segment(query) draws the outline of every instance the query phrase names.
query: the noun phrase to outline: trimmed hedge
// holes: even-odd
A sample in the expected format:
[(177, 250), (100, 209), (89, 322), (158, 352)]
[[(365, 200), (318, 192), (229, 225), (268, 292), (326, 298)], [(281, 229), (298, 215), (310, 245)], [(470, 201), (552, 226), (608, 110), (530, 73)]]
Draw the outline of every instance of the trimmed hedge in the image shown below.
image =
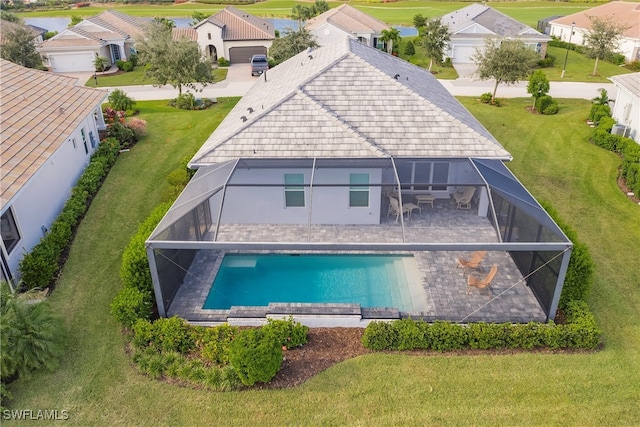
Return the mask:
[(582, 301), (574, 301), (569, 303), (565, 312), (567, 320), (567, 324), (544, 324), (531, 322), (526, 324), (517, 324), (503, 323), (495, 324), (479, 322), (466, 325), (442, 321), (430, 323), (420, 320), (405, 319), (389, 322), (375, 321), (369, 324), (363, 334), (362, 342), (365, 347), (374, 350), (413, 350), (418, 349), (442, 351), (451, 351), (465, 348), (476, 349), (531, 349), (538, 348), (561, 349), (595, 349), (599, 346), (601, 333), (586, 303)]
[(62, 211), (52, 224), (49, 231), (29, 253), (25, 254), (19, 264), (21, 275), (21, 284), (29, 289), (38, 288), (45, 288), (52, 284), (61, 266), (62, 257), (71, 242), (74, 233), (79, 223), (89, 206), (92, 198), (97, 192), (111, 167), (115, 162), (120, 149), (120, 143), (115, 139), (105, 139), (99, 144), (98, 148), (91, 158), (89, 164), (79, 179)]
[(242, 330), (231, 343), (229, 351), (229, 358), (231, 365), (238, 375), (243, 384), (247, 386), (253, 385), (257, 382), (268, 383), (276, 374), (279, 370), (282, 362), (282, 347), (274, 335), (262, 329), (252, 329)]
[(621, 175), (629, 189), (635, 194), (640, 194), (640, 145), (633, 140), (620, 135), (611, 134), (611, 130), (616, 121), (610, 117), (602, 117), (593, 132), (590, 140), (596, 145), (602, 148), (618, 153), (622, 157)]

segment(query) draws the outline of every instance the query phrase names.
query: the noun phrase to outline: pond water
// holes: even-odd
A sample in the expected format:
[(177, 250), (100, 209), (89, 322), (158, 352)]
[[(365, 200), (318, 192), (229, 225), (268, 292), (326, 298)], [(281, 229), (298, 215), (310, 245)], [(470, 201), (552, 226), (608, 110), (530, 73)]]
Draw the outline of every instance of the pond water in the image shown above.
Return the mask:
[[(48, 17), (46, 18), (25, 18), (24, 20), (26, 24), (33, 25), (47, 30), (60, 32), (68, 27), (71, 18), (59, 17)], [(266, 19), (274, 24), (274, 29), (282, 33), (287, 29), (297, 29), (297, 21), (289, 19)], [(401, 37), (409, 37), (417, 35), (417, 30), (412, 27), (393, 26), (400, 31)], [(175, 23), (177, 28), (188, 28), (193, 18), (182, 18), (171, 18)]]

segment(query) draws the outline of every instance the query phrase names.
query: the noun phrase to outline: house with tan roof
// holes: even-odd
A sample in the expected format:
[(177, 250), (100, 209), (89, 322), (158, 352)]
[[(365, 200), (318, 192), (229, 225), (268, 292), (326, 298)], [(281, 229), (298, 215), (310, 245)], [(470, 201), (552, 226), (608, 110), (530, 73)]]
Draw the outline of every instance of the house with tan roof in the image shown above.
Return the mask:
[(612, 111), (612, 117), (616, 120), (616, 124), (611, 132), (631, 138), (640, 144), (640, 73), (633, 73), (614, 76), (610, 78), (618, 90)]
[(110, 64), (114, 64), (119, 60), (127, 61), (131, 54), (135, 52), (134, 43), (142, 37), (144, 29), (148, 22), (140, 18), (133, 17), (114, 10), (108, 10), (98, 15), (85, 19), (73, 27), (64, 30), (55, 36), (39, 45), (37, 49), (43, 57), (44, 63), (53, 72), (78, 72), (95, 70), (94, 61), (97, 56), (107, 58)]
[(311, 19), (306, 23), (305, 28), (315, 36), (318, 43), (321, 46), (339, 41), (346, 38), (353, 38), (369, 46), (375, 47), (386, 51), (386, 47), (380, 39), (382, 31), (391, 29), (388, 25), (357, 9), (347, 4), (343, 4), (338, 7), (329, 10)]
[(507, 38), (517, 38), (523, 41), (525, 45), (539, 53), (542, 59), (545, 55), (547, 44), (552, 38), (484, 4), (473, 4), (445, 15), (441, 18), (441, 22), (449, 27), (450, 39), (445, 55), (451, 58), (453, 64), (473, 63), (472, 57), (477, 49), (484, 49), (486, 38), (502, 37)]
[[(3, 44), (5, 41), (6, 35), (22, 26), (21, 24), (20, 24), (2, 19), (0, 22), (0, 44)], [(36, 26), (30, 25), (24, 25), (29, 32), (33, 35), (33, 41), (35, 45), (42, 43), (44, 34), (47, 33), (45, 29)]]
[[(258, 79), (220, 124), (189, 162), (196, 174), (145, 242), (160, 316), (180, 316), (193, 323), (257, 324), (269, 318), (293, 315), (305, 325), (363, 326), (373, 319), (416, 318), (435, 320), (510, 322), (543, 321), (554, 318), (572, 244), (532, 196), (504, 164), (513, 157), (428, 71), (351, 38), (291, 57)], [(456, 259), (473, 251), (486, 251), (486, 266), (496, 273), (489, 303), (486, 293), (469, 292), (466, 278), (456, 266)], [(386, 267), (361, 264), (360, 258), (383, 257)], [(329, 262), (328, 269), (317, 273), (318, 282), (301, 276)]]
[(98, 130), (106, 128), (100, 105), (108, 95), (107, 91), (77, 86), (75, 78), (68, 77), (22, 67), (0, 58), (0, 98), (0, 127), (2, 131), (0, 139), (0, 226), (2, 241), (0, 249), (2, 280), (15, 280), (19, 279), (18, 264), (24, 254), (39, 242), (61, 210), (70, 195), (70, 191), (87, 165), (99, 142)]
[(227, 6), (215, 14), (197, 24), (193, 27), (197, 33), (197, 40), (202, 52), (208, 57), (215, 61), (220, 57), (227, 59), (232, 63), (249, 63), (253, 55), (262, 54), (266, 55), (275, 37), (275, 31), (272, 23), (242, 11), (231, 6)]
[[(623, 54), (627, 61), (636, 61), (640, 60), (640, 3), (636, 2), (612, 1), (602, 5), (553, 20), (550, 23), (550, 35), (567, 42), (571, 39), (571, 43), (583, 45), (586, 32), (591, 29), (591, 17), (596, 17), (604, 19), (610, 19), (617, 24), (626, 28), (623, 33), (619, 41), (619, 52)], [(573, 25), (573, 34), (571, 34), (572, 30)]]

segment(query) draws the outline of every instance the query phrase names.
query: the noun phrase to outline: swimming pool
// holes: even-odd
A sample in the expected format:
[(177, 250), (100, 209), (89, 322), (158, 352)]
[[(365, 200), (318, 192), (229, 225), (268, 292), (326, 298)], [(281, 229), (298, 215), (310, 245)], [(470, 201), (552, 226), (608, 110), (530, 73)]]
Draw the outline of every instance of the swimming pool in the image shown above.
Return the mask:
[(203, 309), (229, 309), (233, 306), (267, 306), (271, 303), (337, 303), (360, 304), (362, 308), (377, 307), (394, 307), (405, 312), (419, 312), (425, 299), (414, 256), (378, 255), (301, 255), (277, 254), (262, 255), (248, 254), (228, 254), (224, 258), (204, 304)]

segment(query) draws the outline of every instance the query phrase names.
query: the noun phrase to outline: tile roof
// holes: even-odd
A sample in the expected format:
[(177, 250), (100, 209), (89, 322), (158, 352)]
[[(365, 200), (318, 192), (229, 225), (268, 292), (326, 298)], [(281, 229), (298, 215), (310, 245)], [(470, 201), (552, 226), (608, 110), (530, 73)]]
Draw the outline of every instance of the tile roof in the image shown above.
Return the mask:
[(129, 38), (135, 39), (143, 34), (145, 28), (150, 22), (140, 18), (130, 16), (114, 10), (108, 10), (93, 17), (87, 18), (86, 20), (107, 29), (118, 33)]
[(66, 140), (77, 127), (107, 96), (108, 92), (104, 90), (76, 86), (77, 79), (22, 67), (8, 61), (0, 59), (0, 73), (2, 77), (0, 84), (0, 126), (2, 130), (0, 148), (0, 198), (4, 206)]
[(611, 81), (612, 80), (616, 86), (622, 87), (640, 99), (640, 71), (635, 73), (619, 75), (611, 77)]
[(623, 33), (625, 37), (640, 39), (640, 3), (635, 2), (612, 1), (608, 3), (551, 21), (552, 24), (557, 24), (571, 26), (572, 22), (575, 22), (577, 28), (590, 29), (591, 25), (590, 17), (598, 17), (612, 20), (618, 24), (627, 28)]
[(445, 15), (442, 18), (442, 23), (448, 26), (452, 34), (459, 36), (464, 36), (464, 33), (457, 33), (474, 24), (478, 24), (497, 35), (504, 37), (535, 38), (542, 38), (551, 40), (551, 38), (516, 20), (490, 7), (480, 4), (473, 4)]
[(348, 40), (309, 52), (304, 52), (270, 70), (257, 81), (191, 160), (194, 165), (217, 163), (235, 158), (387, 157), (420, 157), (441, 158), (464, 157), (511, 159), (510, 155), (480, 123), (426, 70), (353, 40)]
[(175, 40), (181, 39), (185, 39), (197, 42), (198, 35), (196, 30), (191, 27), (186, 28), (172, 28), (172, 38)]
[(336, 27), (341, 29), (346, 32), (354, 34), (367, 33), (380, 33), (384, 30), (391, 29), (388, 25), (357, 9), (347, 4), (344, 4), (336, 8), (331, 9), (309, 20), (305, 26), (307, 30), (311, 31), (327, 23), (329, 23)]
[(271, 40), (275, 38), (275, 33), (273, 25), (268, 21), (262, 19), (237, 9), (231, 6), (227, 6), (210, 17), (196, 25), (196, 28), (206, 22), (208, 22), (222, 28), (222, 39), (226, 41), (239, 40)]

